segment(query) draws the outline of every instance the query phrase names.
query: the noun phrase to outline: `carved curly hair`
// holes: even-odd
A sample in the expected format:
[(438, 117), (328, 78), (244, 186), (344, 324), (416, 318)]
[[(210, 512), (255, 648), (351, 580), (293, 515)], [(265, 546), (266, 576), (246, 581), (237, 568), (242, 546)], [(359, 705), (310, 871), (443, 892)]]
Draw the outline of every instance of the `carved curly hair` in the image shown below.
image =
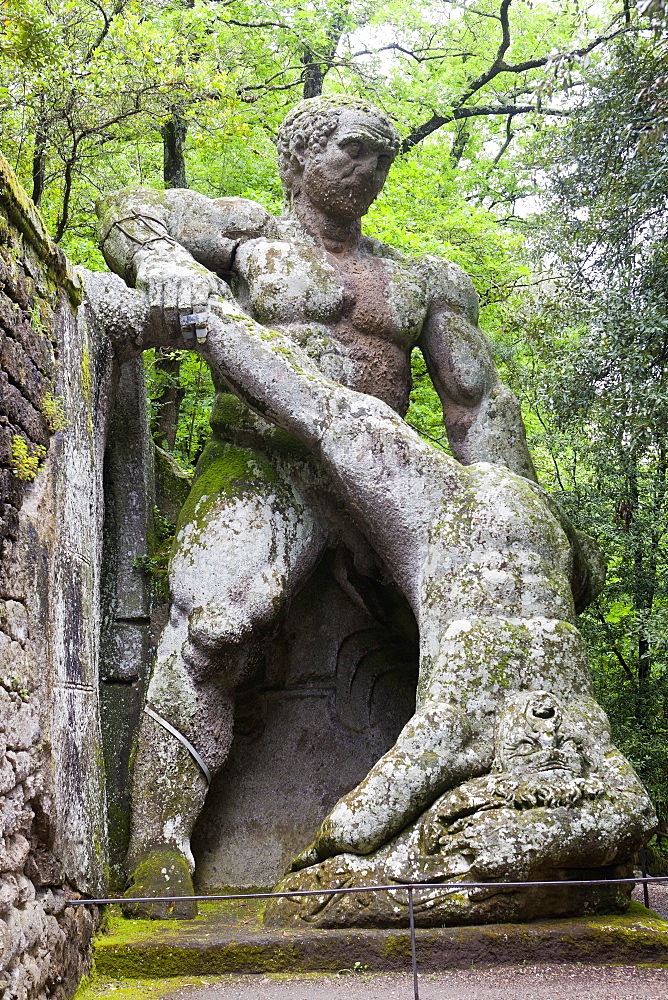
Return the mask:
[(299, 191), (299, 179), (303, 170), (296, 153), (317, 148), (324, 149), (330, 136), (338, 127), (341, 116), (345, 111), (356, 110), (376, 120), (387, 137), (388, 147), (394, 157), (399, 149), (399, 136), (390, 119), (374, 105), (360, 98), (344, 95), (328, 95), (303, 100), (290, 111), (281, 124), (277, 138), (278, 164), (285, 198), (288, 203)]

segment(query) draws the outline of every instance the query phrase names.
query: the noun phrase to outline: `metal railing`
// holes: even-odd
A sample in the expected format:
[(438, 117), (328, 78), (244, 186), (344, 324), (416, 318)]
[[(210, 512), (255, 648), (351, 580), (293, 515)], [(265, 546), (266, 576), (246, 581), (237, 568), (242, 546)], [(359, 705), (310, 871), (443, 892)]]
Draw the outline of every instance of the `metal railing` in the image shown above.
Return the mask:
[(418, 890), (436, 889), (446, 893), (465, 889), (492, 888), (505, 889), (535, 887), (584, 886), (634, 884), (642, 883), (645, 905), (649, 908), (649, 885), (668, 883), (668, 876), (647, 876), (646, 871), (646, 859), (644, 850), (640, 852), (642, 869), (642, 876), (616, 879), (501, 882), (414, 883), (308, 890), (277, 892), (148, 897), (114, 897), (98, 899), (69, 899), (67, 905), (104, 905), (155, 902), (205, 902), (342, 895), (343, 894), (406, 890), (408, 898), (409, 922), (414, 1000), (419, 1000), (415, 926), (413, 895)]

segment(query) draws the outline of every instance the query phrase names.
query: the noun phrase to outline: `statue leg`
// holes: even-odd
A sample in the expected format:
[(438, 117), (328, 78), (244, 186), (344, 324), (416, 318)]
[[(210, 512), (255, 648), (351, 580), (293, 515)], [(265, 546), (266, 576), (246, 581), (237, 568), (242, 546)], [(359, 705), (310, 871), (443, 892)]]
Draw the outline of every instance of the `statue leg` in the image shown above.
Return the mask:
[(366, 777), (353, 789), (341, 798), (323, 822), (312, 845), (294, 859), (290, 870), (297, 871), (332, 856), (344, 853), (367, 854), (381, 846), (404, 827), (443, 791), (475, 775), (484, 774), (491, 764), (490, 747), (475, 740), (465, 714), (450, 703), (431, 701), (420, 708), (404, 727), (395, 744), (372, 768)]
[[(147, 706), (153, 714), (143, 714), (135, 759), (132, 796), (133, 818), (128, 868), (133, 874), (126, 897), (192, 895), (193, 860), (188, 841), (204, 801), (209, 780), (224, 764), (232, 741), (234, 691), (252, 665), (255, 649), (277, 625), (291, 598), (317, 563), (327, 538), (323, 527), (304, 497), (274, 466), (252, 452), (215, 441), (202, 458), (201, 471), (181, 515), (170, 564), (171, 615), (161, 639), (147, 695)], [(194, 916), (197, 907), (184, 903), (126, 904), (126, 912), (155, 918)]]

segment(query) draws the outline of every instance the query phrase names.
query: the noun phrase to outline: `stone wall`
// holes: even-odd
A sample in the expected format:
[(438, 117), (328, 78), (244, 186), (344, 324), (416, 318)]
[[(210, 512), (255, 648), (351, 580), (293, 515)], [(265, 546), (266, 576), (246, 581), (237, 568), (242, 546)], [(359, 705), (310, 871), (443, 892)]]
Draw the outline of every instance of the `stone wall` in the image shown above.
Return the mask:
[(102, 453), (114, 367), (108, 346), (94, 342), (77, 310), (80, 299), (79, 281), (60, 251), (48, 239), (39, 215), (18, 186), (6, 161), (0, 158), (0, 996), (4, 1000), (69, 996), (90, 964), (90, 940), (98, 919), (95, 909), (66, 905), (73, 896), (105, 890), (106, 846), (97, 681), (99, 617), (98, 606), (102, 497)]
[(154, 649), (151, 615), (154, 605), (154, 579), (140, 564), (153, 547), (154, 474), (153, 446), (148, 427), (147, 396), (143, 363), (141, 358), (123, 364), (111, 419), (104, 461), (104, 496), (105, 510), (102, 573), (102, 621), (100, 671), (101, 718), (105, 767), (109, 842), (110, 886), (122, 892), (126, 879), (124, 864), (129, 840), (130, 820), (130, 763), (144, 697), (145, 684)]

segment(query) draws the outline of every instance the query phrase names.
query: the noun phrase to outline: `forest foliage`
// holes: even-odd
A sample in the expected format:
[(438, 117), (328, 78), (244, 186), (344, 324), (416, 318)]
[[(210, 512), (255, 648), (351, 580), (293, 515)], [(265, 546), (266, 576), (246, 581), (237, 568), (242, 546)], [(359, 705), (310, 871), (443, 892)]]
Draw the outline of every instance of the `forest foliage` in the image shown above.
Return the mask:
[[(483, 326), (493, 342), (503, 376), (520, 397), (539, 474), (577, 525), (598, 538), (610, 561), (608, 588), (583, 617), (600, 697), (611, 716), (617, 740), (641, 771), (664, 820), (668, 817), (668, 310), (666, 276), (668, 253), (668, 48), (663, 0), (613, 0), (591, 6), (575, 0), (338, 0), (268, 0), (261, 7), (239, 0), (0, 0), (0, 124), (2, 149), (44, 215), (50, 230), (74, 261), (96, 269), (105, 267), (96, 242), (94, 202), (100, 192), (128, 185), (189, 186), (211, 196), (242, 195), (281, 211), (274, 142), (279, 121), (296, 100), (323, 92), (357, 93), (373, 100), (393, 118), (402, 136), (402, 149), (385, 190), (366, 219), (365, 229), (411, 255), (429, 251), (457, 261), (472, 275), (481, 298)], [(206, 441), (212, 386), (206, 370), (194, 356), (161, 355), (148, 359), (156, 435), (188, 469)], [(417, 353), (409, 421), (438, 447), (446, 447), (436, 395)]]

